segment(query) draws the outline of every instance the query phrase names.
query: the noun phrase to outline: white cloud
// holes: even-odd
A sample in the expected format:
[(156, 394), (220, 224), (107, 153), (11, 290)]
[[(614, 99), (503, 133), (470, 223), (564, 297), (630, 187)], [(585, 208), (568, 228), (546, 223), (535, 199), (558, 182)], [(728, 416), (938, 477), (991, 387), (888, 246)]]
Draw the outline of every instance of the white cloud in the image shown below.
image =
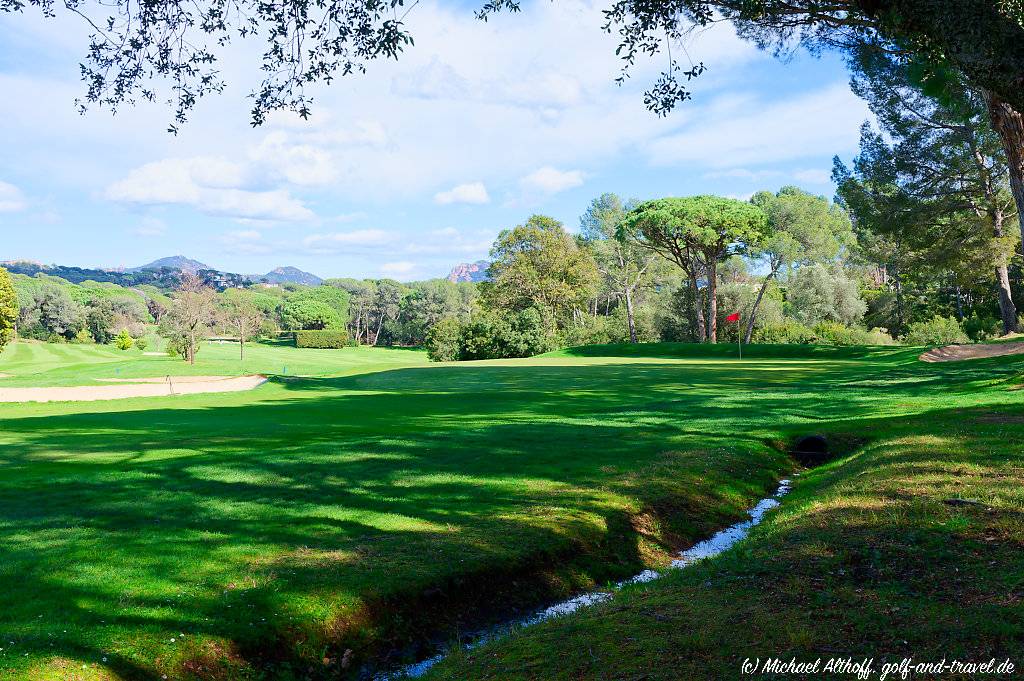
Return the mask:
[(337, 215), (330, 219), (330, 221), (338, 223), (346, 223), (353, 222), (365, 219), (369, 217), (367, 212), (358, 211), (356, 212), (346, 213)]
[(392, 234), (386, 231), (378, 229), (368, 229), (346, 232), (339, 232), (310, 235), (304, 238), (302, 243), (307, 249), (318, 252), (336, 252), (346, 247), (375, 247), (384, 246), (392, 243), (394, 239)]
[(449, 190), (437, 193), (434, 197), (434, 202), (440, 205), (444, 205), (456, 203), (475, 204), (486, 204), (491, 200), (483, 182), (474, 182), (458, 185)]
[(663, 136), (648, 144), (648, 154), (653, 164), (669, 166), (691, 166), (696, 164), (726, 169), (751, 164), (771, 164), (856, 148), (860, 124), (871, 115), (863, 100), (855, 96), (844, 81), (798, 96), (775, 102), (761, 101), (725, 116), (696, 116), (680, 132)]
[(827, 184), (831, 183), (831, 173), (822, 169), (805, 169), (793, 173), (793, 177), (800, 182), (805, 182), (811, 184)]
[(261, 232), (257, 230), (246, 229), (244, 230), (232, 230), (222, 235), (220, 241), (233, 253), (240, 253), (254, 255), (262, 255), (283, 250), (283, 246), (266, 243)]
[(135, 236), (150, 237), (163, 236), (166, 232), (166, 224), (161, 220), (151, 216), (146, 216), (142, 221), (132, 232)]
[(246, 168), (240, 164), (216, 157), (194, 157), (190, 158), (171, 158), (145, 164), (130, 171), (126, 177), (108, 186), (105, 193), (106, 198), (117, 202), (144, 205), (178, 204), (191, 206), (207, 214), (259, 220), (299, 221), (313, 219), (314, 215), (301, 201), (291, 196), (287, 190), (254, 191), (240, 188), (247, 180)]
[(394, 77), (391, 83), (391, 90), (395, 95), (430, 100), (450, 100), (473, 101), (527, 108), (543, 107), (556, 109), (577, 105), (584, 99), (583, 85), (576, 77), (553, 71), (546, 71), (532, 74), (530, 78), (478, 78), (471, 81), (458, 72), (454, 67), (435, 54), (426, 65)]
[(732, 179), (750, 182), (760, 182), (765, 183), (770, 182), (781, 183), (790, 180), (794, 180), (798, 183), (819, 184), (827, 184), (831, 182), (831, 176), (828, 171), (817, 168), (800, 169), (787, 172), (777, 168), (769, 168), (754, 170), (743, 168), (731, 168), (723, 170), (716, 170), (704, 173), (703, 177), (707, 179)]
[(702, 176), (708, 179), (735, 179), (751, 181), (761, 181), (780, 177), (784, 174), (776, 169), (766, 169), (754, 171), (744, 168), (734, 168), (726, 170), (719, 170), (707, 172)]
[(0, 181), (0, 213), (9, 212), (16, 212), (24, 210), (28, 205), (21, 191), (15, 186), (6, 182)]
[(429, 236), (434, 238), (421, 241), (415, 240), (405, 244), (404, 252), (409, 254), (426, 255), (457, 255), (461, 257), (483, 257), (488, 253), (497, 235), (497, 230), (480, 229), (463, 231), (453, 227), (448, 227), (430, 231)]
[(296, 185), (307, 186), (327, 185), (337, 178), (337, 170), (330, 151), (312, 144), (292, 143), (290, 132), (276, 131), (265, 136), (261, 142), (250, 151), (250, 157), (255, 163), (263, 166), (270, 175)]
[(547, 166), (537, 170), (522, 178), (520, 182), (525, 189), (537, 191), (548, 194), (556, 193), (582, 185), (584, 181), (582, 172), (578, 170), (563, 171)]
[(383, 275), (392, 277), (401, 276), (406, 276), (415, 271), (418, 267), (416, 263), (409, 261), (400, 261), (396, 262), (388, 262), (381, 265), (380, 270)]

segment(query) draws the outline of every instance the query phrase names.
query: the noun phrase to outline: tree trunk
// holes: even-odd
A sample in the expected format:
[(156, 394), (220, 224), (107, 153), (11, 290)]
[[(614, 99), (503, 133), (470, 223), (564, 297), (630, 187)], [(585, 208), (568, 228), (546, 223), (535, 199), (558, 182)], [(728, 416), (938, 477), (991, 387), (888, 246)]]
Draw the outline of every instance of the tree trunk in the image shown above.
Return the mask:
[(906, 326), (902, 282), (900, 273), (898, 269), (894, 269), (893, 275), (893, 279), (895, 286), (898, 330), (898, 335), (902, 335), (906, 330)]
[(240, 361), (245, 359), (244, 358), (244, 339), (242, 335), (241, 334), (239, 338), (240, 352)]
[(628, 328), (631, 343), (637, 343), (638, 339), (636, 331), (634, 312), (630, 287), (624, 287), (624, 296), (626, 304)]
[[(992, 93), (986, 92), (986, 99), (993, 128), (1000, 136), (1006, 154), (1012, 194), (1015, 202), (1022, 235), (1024, 237), (1024, 116), (1011, 105)], [(1007, 264), (998, 265), (996, 271), (1000, 310), (1005, 334), (1017, 331), (1017, 311), (1012, 299)], [(1003, 236), (1002, 221), (997, 219), (994, 226), (996, 238)]]
[(1002, 321), (1004, 334), (1012, 333), (1017, 331), (1017, 311), (1011, 295), (1008, 268), (1007, 264), (1001, 264), (996, 267), (996, 273), (1000, 312)]
[(703, 302), (700, 291), (698, 287), (698, 281), (695, 271), (690, 271), (690, 280), (693, 296), (693, 302), (695, 314), (696, 335), (698, 342), (704, 343), (706, 339), (706, 328), (703, 310)]
[(373, 342), (373, 346), (376, 346), (378, 342), (384, 319), (383, 313), (379, 319), (379, 320), (376, 332), (375, 331)]
[(706, 269), (708, 280), (708, 342), (713, 344), (717, 343), (717, 262), (713, 257), (709, 257)]
[(1015, 201), (1019, 221), (1024, 234), (1024, 115), (1007, 103), (991, 93), (986, 93), (986, 99), (993, 128), (1000, 136), (1007, 158), (1010, 180), (1010, 188)]
[(749, 345), (751, 341), (756, 315), (765, 292), (772, 278), (776, 273), (778, 269), (773, 269), (765, 278), (757, 294), (747, 322), (744, 338), (744, 344)]

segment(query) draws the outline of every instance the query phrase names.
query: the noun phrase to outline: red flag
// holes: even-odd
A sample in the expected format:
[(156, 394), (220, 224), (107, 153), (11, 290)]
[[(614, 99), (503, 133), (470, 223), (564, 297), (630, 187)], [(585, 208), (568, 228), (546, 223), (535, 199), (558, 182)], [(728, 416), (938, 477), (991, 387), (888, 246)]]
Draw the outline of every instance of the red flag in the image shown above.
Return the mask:
[(741, 313), (737, 312), (727, 316), (726, 321), (729, 322), (738, 322), (740, 318), (740, 314)]

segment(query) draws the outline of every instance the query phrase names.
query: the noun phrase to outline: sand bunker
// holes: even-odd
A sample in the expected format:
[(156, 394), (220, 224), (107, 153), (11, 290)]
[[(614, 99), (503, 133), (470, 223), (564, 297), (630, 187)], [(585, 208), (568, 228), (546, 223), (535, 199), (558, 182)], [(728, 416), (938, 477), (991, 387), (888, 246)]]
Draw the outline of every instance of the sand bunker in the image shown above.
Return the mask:
[(938, 362), (957, 361), (990, 357), (1024, 354), (1024, 342), (1010, 342), (1008, 343), (960, 345), (951, 345), (940, 348), (935, 348), (920, 355), (919, 360), (927, 362)]
[(120, 383), (115, 385), (38, 388), (0, 388), (0, 402), (91, 401), (189, 394), (242, 391), (253, 389), (266, 382), (267, 378), (261, 374), (237, 377), (196, 376), (131, 379), (98, 379)]

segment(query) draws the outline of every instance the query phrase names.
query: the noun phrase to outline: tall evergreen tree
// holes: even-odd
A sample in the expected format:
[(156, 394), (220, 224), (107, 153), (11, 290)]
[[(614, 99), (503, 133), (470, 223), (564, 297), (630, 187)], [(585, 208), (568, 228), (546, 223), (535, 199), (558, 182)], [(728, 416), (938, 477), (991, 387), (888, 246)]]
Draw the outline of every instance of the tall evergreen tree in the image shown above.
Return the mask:
[(987, 252), (1005, 332), (1017, 330), (1017, 311), (1011, 294), (1008, 265), (1019, 236), (1014, 199), (1010, 191), (1010, 174), (1002, 142), (989, 123), (985, 95), (968, 86), (962, 79), (948, 73), (936, 90), (921, 86), (921, 73), (898, 59), (875, 50), (860, 49), (851, 56), (852, 89), (868, 103), (886, 137), (866, 127), (862, 132), (861, 149), (852, 171), (837, 162), (835, 174), (841, 194), (853, 209), (861, 211), (862, 226), (872, 221), (866, 214), (874, 212), (873, 230), (885, 232), (917, 230), (903, 241), (918, 244), (935, 259), (960, 253), (966, 263), (975, 261), (968, 253)]

